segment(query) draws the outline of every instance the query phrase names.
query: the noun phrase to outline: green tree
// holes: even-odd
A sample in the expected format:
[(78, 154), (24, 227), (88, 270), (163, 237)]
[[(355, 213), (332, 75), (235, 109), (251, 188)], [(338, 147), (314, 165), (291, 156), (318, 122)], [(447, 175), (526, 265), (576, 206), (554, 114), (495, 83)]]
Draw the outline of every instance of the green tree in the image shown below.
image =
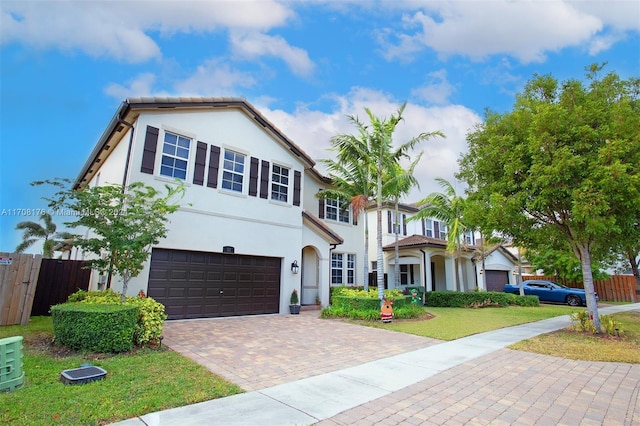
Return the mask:
[(395, 268), (394, 272), (395, 280), (395, 288), (399, 288), (400, 284), (399, 246), (399, 231), (400, 227), (399, 214), (399, 203), (401, 198), (409, 193), (414, 187), (419, 187), (419, 183), (414, 175), (414, 171), (423, 154), (422, 152), (412, 161), (406, 169), (398, 163), (392, 164), (390, 169), (384, 179), (384, 183), (383, 192), (391, 199), (394, 204), (395, 215), (394, 224), (395, 245), (394, 256)]
[(344, 134), (339, 134), (332, 139), (333, 146), (340, 154), (338, 161), (344, 164), (359, 164), (366, 170), (370, 171), (372, 179), (375, 183), (375, 194), (377, 229), (377, 279), (378, 295), (381, 302), (384, 295), (384, 272), (382, 244), (382, 207), (385, 200), (383, 192), (383, 179), (385, 174), (395, 163), (399, 163), (401, 159), (408, 157), (408, 153), (420, 142), (436, 136), (445, 136), (440, 132), (423, 133), (398, 146), (394, 146), (392, 139), (393, 134), (399, 122), (403, 120), (402, 115), (406, 106), (406, 102), (399, 109), (397, 113), (386, 119), (379, 118), (372, 113), (370, 109), (364, 108), (371, 124), (362, 123), (356, 116), (348, 116), (349, 120), (358, 129), (358, 135)]
[(337, 151), (337, 160), (327, 159), (320, 160), (327, 168), (334, 189), (320, 191), (316, 196), (322, 199), (344, 200), (349, 204), (342, 207), (351, 206), (352, 214), (357, 218), (363, 212), (365, 238), (364, 239), (364, 287), (368, 292), (368, 278), (369, 274), (368, 267), (369, 228), (368, 217), (366, 213), (366, 209), (373, 194), (373, 186), (371, 183), (371, 169), (365, 164), (349, 161), (343, 157), (343, 153), (336, 149), (336, 142), (330, 149)]
[(44, 224), (44, 226), (39, 223), (31, 221), (27, 221), (19, 222), (16, 226), (16, 230), (23, 230), (22, 242), (16, 248), (16, 252), (20, 253), (32, 246), (39, 240), (43, 240), (43, 258), (53, 258), (55, 251), (60, 251), (61, 240), (68, 239), (68, 232), (62, 232), (56, 233), (57, 225), (53, 222), (51, 214), (44, 212), (39, 216)]
[(418, 202), (417, 205), (420, 209), (418, 213), (410, 218), (410, 220), (417, 220), (434, 218), (444, 223), (447, 228), (447, 251), (456, 254), (456, 286), (458, 291), (464, 291), (461, 256), (464, 233), (470, 228), (465, 224), (463, 215), (465, 210), (465, 203), (466, 199), (461, 196), (457, 195), (455, 189), (451, 183), (446, 180), (438, 177), (436, 180), (443, 189), (444, 193), (434, 192)]
[(51, 207), (73, 211), (76, 220), (65, 224), (71, 228), (89, 229), (88, 236), (76, 236), (74, 242), (76, 246), (98, 257), (92, 261), (92, 268), (102, 272), (119, 274), (123, 282), (122, 298), (124, 302), (130, 279), (140, 273), (144, 263), (149, 257), (152, 245), (157, 244), (167, 233), (168, 216), (178, 210), (179, 206), (175, 201), (184, 195), (184, 188), (182, 184), (165, 186), (167, 193), (163, 195), (153, 187), (136, 182), (123, 189), (121, 185), (110, 185), (91, 187), (84, 187), (78, 190), (62, 189), (49, 199)]
[(502, 114), (488, 111), (484, 121), (467, 136), (469, 150), (460, 161), (461, 169), (459, 176), (467, 182), (471, 192), (477, 192), (489, 205), (488, 213), (499, 231), (514, 238), (515, 243), (526, 246), (534, 240), (556, 235), (563, 235), (580, 262), (587, 299), (587, 309), (597, 331), (601, 332), (592, 274), (592, 248), (612, 237), (624, 238), (622, 224), (625, 213), (640, 209), (639, 180), (640, 115), (638, 107), (639, 88), (638, 79), (622, 80), (614, 73), (599, 77), (602, 66), (592, 65), (587, 72), (588, 85), (578, 80), (568, 80), (561, 84), (551, 76), (535, 76), (517, 97), (513, 110)]

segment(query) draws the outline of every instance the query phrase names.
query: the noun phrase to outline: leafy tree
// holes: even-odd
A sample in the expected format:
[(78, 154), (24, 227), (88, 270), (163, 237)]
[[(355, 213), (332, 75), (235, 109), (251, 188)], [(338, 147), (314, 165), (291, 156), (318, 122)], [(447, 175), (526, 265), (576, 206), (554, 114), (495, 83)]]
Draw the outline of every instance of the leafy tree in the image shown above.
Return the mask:
[(476, 192), (490, 207), (487, 213), (499, 231), (514, 238), (515, 243), (524, 245), (549, 236), (560, 235), (565, 239), (580, 262), (587, 299), (587, 310), (597, 331), (601, 332), (592, 274), (592, 248), (615, 236), (623, 238), (625, 215), (640, 208), (640, 149), (639, 79), (622, 80), (615, 72), (599, 77), (603, 66), (593, 65), (587, 69), (588, 85), (578, 80), (570, 80), (560, 83), (550, 75), (534, 77), (517, 97), (513, 110), (502, 114), (488, 111), (484, 121), (467, 136), (469, 151), (462, 157), (460, 177), (468, 183), (471, 193)]
[[(179, 205), (172, 201), (184, 195), (184, 187), (181, 183), (176, 186), (165, 185), (167, 192), (164, 196), (154, 188), (137, 181), (124, 189), (119, 185), (110, 185), (82, 188), (78, 190), (62, 189), (49, 199), (51, 208), (61, 208), (72, 211), (76, 220), (65, 224), (72, 228), (85, 228), (89, 230), (88, 236), (76, 235), (74, 244), (87, 252), (95, 254), (98, 258), (92, 261), (92, 268), (111, 274), (116, 271), (123, 280), (122, 300), (125, 301), (129, 280), (140, 273), (144, 263), (150, 255), (151, 247), (167, 234), (167, 216), (178, 210)], [(60, 186), (60, 180), (42, 182)]]
[(456, 273), (456, 286), (459, 291), (463, 291), (461, 254), (464, 234), (469, 228), (464, 221), (463, 215), (465, 210), (465, 198), (456, 194), (455, 189), (451, 183), (446, 180), (441, 178), (435, 179), (444, 190), (443, 193), (433, 192), (416, 204), (421, 210), (409, 220), (414, 220), (434, 218), (443, 222), (447, 227), (447, 250), (451, 253), (456, 253), (457, 264)]
[(39, 217), (44, 222), (44, 226), (36, 222), (30, 221), (19, 222), (16, 226), (17, 230), (23, 230), (22, 242), (16, 248), (16, 252), (21, 253), (33, 245), (39, 240), (43, 240), (43, 258), (53, 258), (55, 251), (60, 251), (61, 245), (61, 240), (68, 240), (69, 232), (62, 232), (56, 233), (57, 227), (53, 221), (51, 214), (44, 212)]
[(395, 216), (394, 230), (395, 238), (394, 245), (395, 243), (394, 258), (395, 264), (394, 268), (395, 284), (395, 288), (399, 288), (400, 284), (399, 246), (399, 231), (400, 227), (399, 214), (399, 202), (402, 197), (406, 195), (415, 187), (419, 187), (419, 184), (413, 173), (417, 165), (421, 158), (423, 153), (421, 153), (410, 164), (406, 169), (398, 163), (393, 164), (384, 179), (384, 185), (383, 190), (392, 200), (394, 204)]
[(343, 157), (343, 153), (336, 149), (337, 142), (329, 149), (338, 151), (336, 160), (326, 159), (320, 160), (327, 167), (334, 189), (320, 191), (316, 196), (322, 199), (347, 200), (347, 205), (342, 207), (351, 206), (352, 214), (357, 218), (361, 212), (365, 212), (364, 217), (364, 231), (365, 235), (364, 244), (364, 288), (368, 292), (368, 279), (369, 273), (368, 268), (369, 226), (366, 211), (369, 201), (373, 196), (373, 186), (371, 183), (371, 171), (367, 164), (350, 161)]
[(365, 108), (370, 124), (363, 123), (357, 117), (347, 116), (358, 131), (358, 135), (344, 134), (336, 135), (332, 140), (333, 147), (339, 154), (338, 162), (346, 165), (360, 164), (367, 172), (371, 172), (372, 181), (375, 181), (375, 193), (377, 228), (377, 279), (378, 295), (381, 302), (384, 295), (384, 272), (382, 244), (382, 205), (385, 200), (383, 190), (383, 181), (386, 171), (402, 159), (408, 157), (408, 152), (420, 142), (436, 136), (445, 136), (440, 132), (423, 133), (394, 148), (392, 137), (398, 123), (403, 120), (402, 114), (406, 106), (406, 102), (399, 109), (395, 115), (385, 119), (377, 118), (370, 109)]

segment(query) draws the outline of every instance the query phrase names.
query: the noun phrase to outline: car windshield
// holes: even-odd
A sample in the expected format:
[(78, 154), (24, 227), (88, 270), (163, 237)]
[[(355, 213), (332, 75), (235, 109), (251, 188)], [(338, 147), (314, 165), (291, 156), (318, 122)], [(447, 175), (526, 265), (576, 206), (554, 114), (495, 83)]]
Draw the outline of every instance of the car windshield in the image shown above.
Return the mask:
[(554, 282), (549, 282), (549, 284), (550, 284), (555, 288), (561, 288), (566, 289), (571, 288)]

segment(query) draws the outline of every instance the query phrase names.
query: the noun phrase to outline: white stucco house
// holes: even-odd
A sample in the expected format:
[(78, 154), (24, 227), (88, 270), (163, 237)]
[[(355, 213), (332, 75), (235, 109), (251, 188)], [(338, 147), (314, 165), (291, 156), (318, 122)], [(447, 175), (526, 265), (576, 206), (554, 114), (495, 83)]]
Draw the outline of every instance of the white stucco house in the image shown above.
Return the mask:
[[(331, 187), (331, 181), (314, 167), (316, 162), (248, 102), (239, 98), (129, 98), (119, 106), (76, 179), (74, 187), (141, 182), (161, 190), (180, 179), (187, 189), (179, 211), (171, 215), (168, 234), (152, 251), (143, 271), (130, 281), (128, 295), (137, 294), (140, 290), (164, 304), (170, 319), (197, 318), (274, 313), (287, 313), (291, 291), (298, 290), (302, 305), (314, 304), (318, 296), (324, 306), (329, 303), (329, 288), (333, 285), (362, 285), (364, 281), (364, 214), (369, 214), (369, 271), (375, 271), (376, 251), (375, 208), (357, 217), (334, 200), (318, 200), (317, 192)], [(429, 290), (455, 290), (455, 256), (446, 252), (444, 239), (446, 230), (438, 221), (406, 221), (418, 209), (404, 204), (401, 208), (401, 286), (421, 286)], [(393, 228), (389, 226), (394, 213), (392, 206), (385, 206), (383, 224), (385, 267), (389, 284), (394, 282)], [(463, 290), (470, 291), (477, 285), (479, 273), (472, 260), (472, 249), (463, 254)], [(95, 289), (104, 286), (104, 278), (94, 274), (90, 288)], [(121, 291), (122, 285), (117, 276), (110, 280), (113, 290)], [(473, 235), (469, 235), (468, 245), (473, 245)]]

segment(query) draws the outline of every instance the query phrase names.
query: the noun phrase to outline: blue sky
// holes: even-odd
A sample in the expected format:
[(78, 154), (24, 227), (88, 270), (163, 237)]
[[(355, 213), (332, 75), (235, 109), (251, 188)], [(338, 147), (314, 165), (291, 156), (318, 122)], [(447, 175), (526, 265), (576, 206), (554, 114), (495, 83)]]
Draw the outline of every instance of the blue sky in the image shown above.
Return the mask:
[(421, 144), (424, 155), (416, 173), (421, 185), (406, 201), (416, 201), (439, 188), (433, 179), (440, 176), (453, 182), (459, 156), (466, 150), (465, 134), (481, 119), (486, 108), (501, 112), (512, 108), (514, 96), (535, 73), (550, 74), (559, 79), (583, 78), (586, 65), (608, 62), (607, 70), (616, 72), (623, 78), (640, 77), (640, 3), (636, 0), (587, 1), (538, 0), (534, 1), (483, 0), (473, 1), (295, 1), (255, 0), (235, 1), (1, 1), (0, 10), (0, 251), (12, 251), (22, 238), (14, 226), (21, 220), (38, 220), (21, 213), (47, 206), (41, 198), (52, 191), (30, 187), (31, 181), (59, 177), (75, 178), (119, 104), (127, 97), (150, 96), (235, 96), (244, 97), (315, 159), (328, 158), (331, 135), (353, 132), (345, 115), (365, 116), (365, 106), (379, 116), (389, 116), (406, 100), (405, 121), (397, 128), (396, 137), (400, 142), (425, 131), (442, 130), (448, 138)]

